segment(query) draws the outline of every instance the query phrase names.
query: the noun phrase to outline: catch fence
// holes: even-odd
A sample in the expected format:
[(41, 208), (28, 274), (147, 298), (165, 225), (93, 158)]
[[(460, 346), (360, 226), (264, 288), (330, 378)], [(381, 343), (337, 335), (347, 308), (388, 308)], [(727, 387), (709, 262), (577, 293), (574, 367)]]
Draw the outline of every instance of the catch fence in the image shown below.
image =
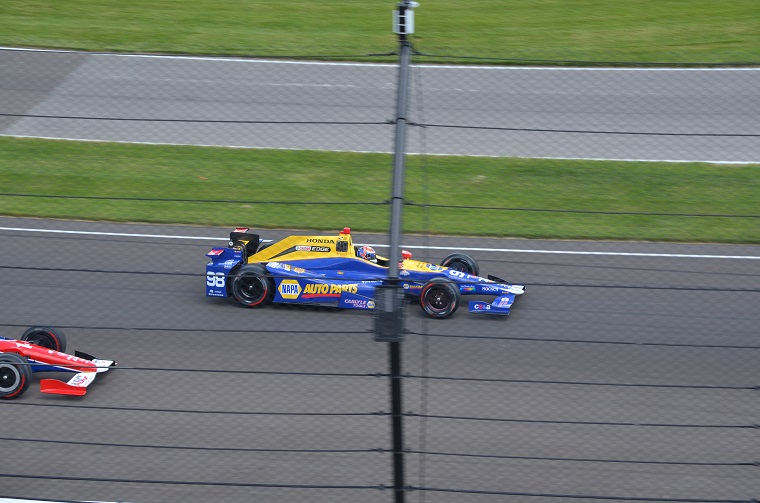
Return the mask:
[[(120, 362), (81, 398), (40, 396), (34, 383), (22, 398), (0, 402), (2, 449), (8, 460), (0, 474), (0, 497), (114, 501), (393, 501), (392, 453), (387, 344), (373, 341), (370, 313), (319, 307), (275, 306), (252, 310), (203, 296), (205, 252), (225, 244), (229, 225), (251, 225), (267, 240), (294, 234), (331, 235), (352, 226), (355, 241), (387, 254), (388, 239), (378, 232), (388, 227), (396, 67), (383, 60), (363, 63), (164, 57), (1, 50), (0, 59), (9, 69), (0, 108), (0, 126), (3, 136), (149, 144), (232, 147), (253, 169), (206, 172), (181, 151), (97, 159), (103, 174), (131, 165), (132, 178), (147, 180), (138, 193), (62, 176), (63, 185), (32, 176), (18, 178), (0, 196), (2, 214), (52, 217), (36, 209), (53, 201), (65, 216), (117, 212), (143, 224), (4, 217), (0, 219), (2, 336), (18, 336), (29, 324), (62, 326), (73, 347)], [(468, 314), (464, 304), (449, 320), (428, 319), (414, 300), (406, 305), (402, 363), (406, 501), (578, 501), (749, 502), (760, 499), (758, 405), (758, 255), (756, 245), (694, 243), (718, 232), (726, 243), (744, 243), (760, 216), (745, 203), (732, 204), (732, 194), (755, 190), (750, 182), (726, 182), (723, 206), (707, 207), (698, 199), (667, 206), (684, 187), (661, 178), (661, 194), (635, 190), (652, 168), (745, 172), (760, 161), (758, 69), (571, 66), (430, 64), (418, 52), (411, 70), (404, 246), (418, 259), (436, 264), (454, 250), (473, 255), (483, 272), (528, 286), (508, 318)], [(315, 164), (297, 175), (257, 165), (258, 155), (273, 156), (272, 150)], [(187, 173), (200, 185), (214, 176), (205, 190), (170, 184), (175, 172), (161, 163), (173, 155), (183, 156)], [(9, 144), (36, 174), (42, 153)], [(69, 166), (91, 163), (101, 145), (88, 152), (73, 146)], [(559, 177), (569, 191), (524, 198)], [(329, 164), (338, 151), (357, 167), (350, 176)], [(158, 224), (180, 209), (189, 226)], [(544, 240), (559, 228), (570, 241)], [(651, 242), (630, 241), (632, 231), (644, 233)], [(318, 228), (286, 232), (263, 227)]]

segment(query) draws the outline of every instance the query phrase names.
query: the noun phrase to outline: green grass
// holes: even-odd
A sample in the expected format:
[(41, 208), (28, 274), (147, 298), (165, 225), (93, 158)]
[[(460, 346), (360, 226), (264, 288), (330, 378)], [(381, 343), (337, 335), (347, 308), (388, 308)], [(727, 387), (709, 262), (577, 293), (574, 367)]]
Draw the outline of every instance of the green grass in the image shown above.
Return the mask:
[[(69, 3), (58, 0), (1, 0), (0, 5), (0, 45), (65, 48), (103, 51), (152, 52), (267, 56), (305, 56), (352, 55), (395, 51), (397, 44), (391, 29), (391, 13), (396, 7), (396, 1), (361, 0), (350, 2), (334, 0), (161, 0), (77, 0)], [(760, 61), (760, 3), (756, 0), (636, 0), (620, 1), (598, 0), (427, 0), (416, 9), (415, 46), (424, 53), (502, 58), (563, 59), (594, 61), (691, 62), (723, 63)]]
[[(333, 230), (348, 226), (361, 231), (386, 231), (389, 225), (392, 157), (386, 154), (371, 154), (92, 143), (0, 137), (0, 185), (2, 193), (56, 196), (83, 196), (79, 198), (0, 196), (0, 214), (43, 217), (280, 228), (307, 228)], [(760, 243), (760, 218), (704, 216), (625, 215), (616, 213), (759, 215), (760, 165), (732, 166), (691, 163), (653, 163), (442, 157), (408, 157), (406, 205), (404, 211), (404, 232), (528, 237), (533, 238), (620, 239), (705, 242)], [(449, 204), (506, 209), (443, 208)], [(187, 201), (156, 201), (168, 198)]]

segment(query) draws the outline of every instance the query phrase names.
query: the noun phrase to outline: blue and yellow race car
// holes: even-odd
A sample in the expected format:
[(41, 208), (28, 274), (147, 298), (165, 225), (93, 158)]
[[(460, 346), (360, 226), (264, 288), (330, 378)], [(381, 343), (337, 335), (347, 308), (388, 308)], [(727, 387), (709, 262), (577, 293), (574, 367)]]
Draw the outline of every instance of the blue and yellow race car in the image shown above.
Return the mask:
[[(272, 303), (327, 304), (342, 308), (370, 310), (375, 308), (375, 291), (378, 286), (389, 283), (389, 259), (377, 255), (371, 246), (354, 246), (350, 229), (346, 227), (335, 236), (291, 236), (275, 242), (262, 239), (248, 228), (238, 228), (230, 233), (228, 247), (216, 247), (206, 254), (211, 259), (206, 268), (206, 295), (210, 297), (232, 297), (244, 307), (259, 307)], [(445, 318), (457, 311), (461, 295), (496, 296), (492, 301), (474, 300), (469, 302), (468, 312), (508, 316), (516, 296), (524, 294), (525, 286), (513, 284), (494, 276), (480, 277), (478, 264), (471, 256), (458, 253), (447, 256), (439, 265), (413, 260), (411, 253), (404, 251), (399, 266), (399, 282), (407, 295), (418, 298), (422, 309), (432, 318)]]

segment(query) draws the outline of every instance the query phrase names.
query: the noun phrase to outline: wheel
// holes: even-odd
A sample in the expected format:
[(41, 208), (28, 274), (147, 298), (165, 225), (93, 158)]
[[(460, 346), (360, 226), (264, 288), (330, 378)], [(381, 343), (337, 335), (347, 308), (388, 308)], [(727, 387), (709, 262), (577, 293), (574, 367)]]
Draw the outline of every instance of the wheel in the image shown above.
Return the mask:
[(475, 276), (479, 276), (479, 265), (473, 258), (465, 254), (455, 253), (444, 258), (440, 265), (446, 267), (468, 273)]
[(231, 286), (232, 295), (242, 305), (248, 307), (258, 307), (271, 303), (275, 293), (274, 282), (264, 266), (259, 264), (250, 264), (240, 268), (234, 276)]
[(0, 355), (0, 398), (7, 399), (15, 398), (24, 393), (29, 386), (32, 378), (32, 373), (26, 359), (14, 353), (4, 353)]
[(40, 346), (60, 352), (65, 352), (67, 343), (66, 337), (61, 329), (50, 327), (31, 327), (24, 332), (21, 337), (21, 340)]
[(438, 277), (432, 279), (422, 287), (420, 298), (420, 304), (423, 310), (430, 316), (436, 318), (444, 318), (449, 316), (455, 312), (458, 307), (460, 296), (459, 288), (452, 282), (445, 278)]

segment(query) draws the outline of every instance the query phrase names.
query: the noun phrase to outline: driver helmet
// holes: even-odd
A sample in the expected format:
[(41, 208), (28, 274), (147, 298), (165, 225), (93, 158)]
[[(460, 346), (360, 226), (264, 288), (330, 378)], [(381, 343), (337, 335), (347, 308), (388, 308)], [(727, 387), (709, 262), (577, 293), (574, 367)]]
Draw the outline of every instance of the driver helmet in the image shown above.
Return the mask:
[(377, 263), (376, 253), (373, 247), (369, 246), (361, 246), (358, 251), (358, 256), (370, 262)]

